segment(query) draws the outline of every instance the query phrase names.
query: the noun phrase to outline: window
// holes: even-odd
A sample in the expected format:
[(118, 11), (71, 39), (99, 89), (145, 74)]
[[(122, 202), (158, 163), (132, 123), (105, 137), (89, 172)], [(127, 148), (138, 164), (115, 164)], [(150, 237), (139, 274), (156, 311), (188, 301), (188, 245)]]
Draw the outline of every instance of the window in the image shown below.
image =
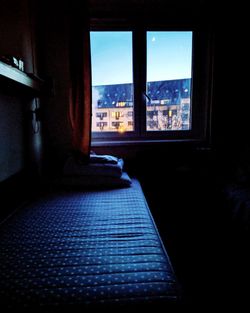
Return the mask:
[[(143, 141), (189, 139), (200, 139), (205, 137), (208, 123), (207, 106), (207, 99), (203, 93), (207, 89), (208, 77), (206, 71), (201, 65), (206, 63), (201, 56), (205, 55), (202, 46), (199, 42), (199, 34), (191, 30), (171, 31), (160, 30), (154, 31), (149, 30), (119, 31), (97, 31), (90, 32), (91, 46), (92, 68), (92, 142)], [(200, 75), (205, 75), (204, 79), (200, 79)]]
[[(191, 93), (192, 71), (192, 31), (185, 32), (147, 31), (147, 80), (147, 100), (146, 108), (147, 114), (146, 131), (158, 131), (187, 130), (191, 129)], [(184, 103), (186, 106), (187, 115), (182, 115)]]
[[(133, 108), (134, 104), (133, 95), (134, 88), (133, 83), (132, 47), (132, 32), (111, 32), (91, 32), (91, 47), (92, 69), (92, 132), (101, 133), (105, 132), (106, 133), (120, 132), (121, 133), (133, 131), (133, 125), (127, 123), (133, 121)], [(95, 127), (97, 118), (101, 116), (107, 117), (107, 127)]]

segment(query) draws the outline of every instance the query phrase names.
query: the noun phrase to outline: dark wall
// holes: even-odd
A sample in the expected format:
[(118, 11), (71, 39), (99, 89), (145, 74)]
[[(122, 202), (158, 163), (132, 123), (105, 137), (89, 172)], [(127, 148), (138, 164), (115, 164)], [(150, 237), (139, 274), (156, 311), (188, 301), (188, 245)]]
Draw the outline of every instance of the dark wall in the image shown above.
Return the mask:
[[(4, 180), (24, 169), (25, 162), (24, 131), (24, 113), (30, 105), (30, 98), (24, 98), (16, 88), (7, 81), (1, 80), (0, 85), (0, 140), (1, 144), (0, 159), (0, 181)], [(29, 9), (28, 0), (20, 1), (16, 0), (6, 1), (1, 1), (0, 20), (0, 55), (3, 56), (9, 55), (23, 59), (26, 72), (35, 72), (35, 65), (33, 37), (33, 29), (31, 26), (31, 19), (29, 13)], [(8, 88), (6, 90), (6, 84)]]
[[(239, 150), (242, 154), (249, 141), (247, 122), (247, 91), (246, 80), (242, 76), (247, 58), (246, 39), (247, 32), (245, 27), (244, 10), (241, 6), (236, 7), (229, 4), (220, 6), (214, 1), (207, 1), (192, 1), (188, 3), (180, 2), (181, 10), (176, 3), (165, 1), (149, 1), (142, 8), (132, 0), (125, 3), (123, 9), (111, 7), (117, 5), (115, 1), (104, 2), (91, 1), (90, 13), (96, 17), (107, 17), (111, 18), (116, 16), (123, 17), (130, 12), (133, 17), (139, 16), (144, 18), (148, 15), (151, 20), (157, 20), (157, 16), (167, 17), (172, 25), (175, 25), (176, 18), (181, 19), (184, 24), (193, 23), (203, 29), (212, 29), (214, 34), (215, 42), (213, 53), (214, 61), (213, 74), (213, 91), (211, 139), (211, 149), (222, 157), (230, 155), (233, 160)], [(53, 80), (53, 94), (44, 101), (44, 132), (46, 159), (48, 163), (54, 158), (54, 165), (60, 157), (64, 158), (71, 146), (70, 139), (70, 128), (67, 116), (69, 92), (69, 73), (68, 54), (69, 26), (67, 1), (53, 1), (42, 1), (39, 8), (40, 18), (39, 53), (43, 61), (40, 71)], [(115, 147), (102, 149), (95, 148), (96, 152), (103, 152), (118, 153), (129, 158), (136, 158), (141, 151), (147, 154), (148, 150), (152, 151), (150, 158), (154, 158), (155, 145), (150, 148), (139, 146), (129, 148)], [(196, 148), (192, 145), (178, 145), (177, 154), (175, 144), (157, 148), (168, 156), (170, 150), (171, 155), (187, 154)], [(235, 17), (239, 19), (236, 24)], [(156, 9), (152, 13), (152, 7)], [(139, 12), (144, 12), (140, 16)], [(200, 152), (196, 153), (200, 156)], [(203, 152), (207, 157), (207, 153)]]
[(24, 151), (23, 143), (24, 145), (23, 130), (23, 115), (22, 104), (20, 100), (15, 97), (8, 95), (0, 94), (0, 140), (1, 144), (0, 153), (0, 181), (4, 180), (23, 169), (24, 165)]
[(1, 1), (0, 22), (0, 51), (1, 55), (10, 55), (21, 58), (25, 61), (25, 72), (33, 72), (32, 45), (32, 37), (31, 20), (29, 14), (29, 9), (28, 0), (24, 0), (20, 1), (16, 0), (5, 0)]
[[(0, 14), (0, 51), (1, 55), (10, 54), (21, 57), (25, 60), (25, 71), (30, 72), (37, 72), (52, 81), (53, 89), (51, 95), (43, 99), (43, 125), (45, 148), (47, 160), (66, 154), (70, 147), (70, 129), (67, 116), (69, 92), (69, 81), (68, 50), (69, 28), (67, 1), (54, 2), (48, 1), (37, 1), (36, 10), (39, 14), (39, 18), (35, 21), (39, 26), (39, 37), (34, 37), (34, 14), (32, 19), (28, 12), (32, 7), (28, 4), (28, 0), (20, 1), (14, 0), (10, 1), (4, 0)], [(243, 77), (243, 73), (247, 66), (247, 55), (246, 41), (247, 29), (244, 23), (244, 8), (226, 7), (219, 8), (211, 2), (202, 1), (198, 4), (194, 2), (180, 15), (187, 19), (204, 20), (214, 28), (215, 37), (214, 90), (212, 124), (212, 146), (222, 154), (237, 155), (237, 151), (243, 152), (249, 141), (247, 106), (247, 80)], [(2, 95), (0, 99), (1, 112), (1, 129), (0, 134), (2, 138), (1, 159), (4, 169), (0, 179), (8, 177), (23, 167), (23, 145), (22, 108), (25, 107), (17, 95)], [(92, 13), (97, 15), (104, 10), (110, 16), (112, 10), (105, 5), (96, 11), (92, 8)], [(11, 129), (12, 120), (18, 121), (15, 126), (18, 135), (5, 136)], [(38, 51), (41, 62), (37, 70), (35, 43), (37, 38), (39, 43)], [(129, 149), (129, 155), (133, 157), (133, 151), (144, 150), (138, 147)], [(16, 111), (12, 107), (6, 108), (9, 103), (18, 103)], [(164, 150), (168, 151), (173, 148), (168, 145)], [(146, 7), (144, 14), (151, 10)], [(234, 24), (236, 16), (240, 19)], [(121, 148), (113, 150), (121, 152)], [(127, 13), (131, 9), (126, 7)], [(15, 150), (15, 158), (13, 153), (11, 150)], [(156, 5), (161, 5), (159, 0)], [(127, 147), (123, 151), (128, 152)], [(9, 157), (10, 152), (13, 157)]]
[(249, 124), (248, 94), (248, 70), (249, 66), (248, 49), (246, 43), (246, 39), (248, 35), (247, 19), (246, 15), (247, 11), (243, 4), (239, 1), (239, 5), (231, 4), (220, 8), (216, 14), (215, 33), (216, 37), (215, 56), (215, 64), (214, 71), (215, 75), (214, 84), (213, 125), (212, 131), (214, 144), (219, 153), (231, 159), (237, 159), (240, 155), (245, 153), (250, 143), (249, 136), (250, 134), (248, 124)]
[[(0, 197), (2, 201), (0, 212), (0, 220), (4, 219), (11, 211), (32, 196), (38, 186), (37, 179), (40, 174), (42, 157), (42, 138), (41, 133), (42, 129), (40, 121), (36, 121), (36, 116), (31, 112), (40, 107), (40, 102), (31, 88), (25, 86), (21, 83), (7, 78), (2, 74), (0, 77)], [(0, 56), (2, 61), (7, 56), (11, 56), (22, 59), (24, 63), (24, 72), (37, 75), (36, 38), (36, 18), (35, 1), (25, 0), (2, 0), (0, 14)], [(2, 67), (5, 71), (7, 67), (3, 64)]]

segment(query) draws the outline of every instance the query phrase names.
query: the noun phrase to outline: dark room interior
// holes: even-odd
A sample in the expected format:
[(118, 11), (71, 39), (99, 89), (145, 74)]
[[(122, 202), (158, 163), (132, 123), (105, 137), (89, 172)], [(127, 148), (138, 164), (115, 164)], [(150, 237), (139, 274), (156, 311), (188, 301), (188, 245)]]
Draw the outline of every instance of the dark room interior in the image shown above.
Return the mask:
[[(1, 219), (0, 292), (2, 312), (30, 312), (70, 312), (86, 310), (98, 312), (130, 312), (146, 309), (162, 312), (184, 312), (191, 308), (203, 313), (207, 308), (216, 309), (236, 306), (238, 312), (250, 310), (249, 267), (250, 186), (250, 136), (248, 114), (248, 23), (247, 10), (243, 1), (222, 3), (204, 0), (119, 0), (2, 0), (0, 14), (0, 171)], [(147, 239), (148, 244), (157, 241), (163, 254), (160, 268), (168, 265), (167, 291), (159, 295), (154, 288), (149, 292), (143, 284), (133, 281), (135, 293), (131, 295), (132, 284), (122, 281), (111, 286), (124, 286), (130, 296), (119, 291), (100, 291), (100, 298), (88, 298), (88, 288), (95, 292), (95, 286), (84, 286), (82, 293), (65, 280), (71, 274), (65, 274), (63, 288), (61, 278), (42, 268), (54, 269), (46, 255), (52, 251), (58, 267), (79, 268), (78, 279), (83, 281), (90, 273), (80, 272), (87, 257), (88, 241), (97, 240), (98, 250), (106, 238), (98, 229), (101, 212), (105, 205), (110, 208), (105, 226), (112, 231), (113, 219), (128, 215), (123, 224), (134, 222), (141, 207), (146, 207), (148, 221), (140, 216), (142, 230), (124, 234), (116, 234), (116, 245), (122, 242), (126, 247)], [(167, 78), (159, 78), (155, 84), (146, 81), (150, 71), (149, 46), (151, 42), (146, 42), (146, 34), (162, 35), (168, 32), (192, 34), (191, 77), (173, 78), (171, 83)], [(133, 89), (129, 89), (131, 84), (116, 82), (91, 89), (91, 72), (94, 79), (95, 56), (93, 52), (95, 34), (102, 35), (106, 33), (128, 33), (131, 39), (132, 76)], [(84, 255), (73, 255), (62, 264), (58, 255), (66, 237), (82, 223), (81, 216), (73, 217), (86, 195), (86, 209), (95, 202), (96, 211), (85, 211), (84, 222), (96, 217), (96, 224), (84, 225), (82, 234), (74, 235), (75, 245), (83, 245)], [(123, 180), (88, 175), (80, 179), (77, 166), (90, 170), (88, 164), (95, 161), (94, 171), (98, 171), (102, 163), (101, 156), (110, 157), (104, 161), (112, 164), (121, 162)], [(117, 113), (111, 118), (113, 130), (105, 132), (107, 116), (114, 108), (113, 98), (121, 93), (120, 100), (116, 102)], [(109, 52), (120, 60), (122, 70), (126, 67), (125, 50), (112, 47)], [(44, 240), (58, 240), (58, 250), (54, 247), (39, 251), (38, 244), (43, 244)], [(65, 289), (65, 300), (61, 302), (48, 291)], [(132, 131), (120, 129), (124, 112)], [(43, 273), (56, 281), (50, 286), (42, 285)], [(188, 97), (178, 94), (177, 85), (186, 90), (192, 88)], [(95, 90), (105, 90), (94, 108)], [(59, 202), (63, 204), (65, 218), (72, 222), (61, 221)], [(172, 90), (172, 101), (162, 95), (164, 88)], [(143, 246), (132, 258), (147, 253), (148, 246)], [(105, 46), (98, 46), (96, 55), (103, 57)], [(109, 68), (104, 76), (117, 64), (115, 59), (106, 64)], [(104, 264), (106, 252), (104, 244), (99, 264)], [(181, 119), (181, 124), (174, 124), (174, 116)], [(142, 263), (130, 262), (138, 270)], [(165, 129), (161, 128), (160, 118), (165, 121)], [(70, 194), (81, 198), (69, 200)], [(158, 37), (154, 36), (151, 43), (157, 43)], [(76, 171), (68, 177), (65, 171)], [(128, 110), (134, 109), (132, 119)], [(33, 240), (34, 249), (28, 244)], [(130, 199), (136, 209), (131, 208)], [(95, 258), (88, 262), (97, 262)]]

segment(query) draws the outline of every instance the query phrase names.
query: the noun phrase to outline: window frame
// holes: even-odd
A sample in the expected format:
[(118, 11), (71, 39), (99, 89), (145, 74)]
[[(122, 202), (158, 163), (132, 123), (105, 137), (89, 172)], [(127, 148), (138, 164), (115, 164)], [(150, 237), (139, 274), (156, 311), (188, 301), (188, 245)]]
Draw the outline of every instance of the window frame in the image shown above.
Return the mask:
[[(122, 133), (116, 132), (92, 132), (91, 146), (140, 144), (166, 142), (184, 141), (193, 142), (209, 142), (211, 139), (211, 112), (212, 90), (213, 60), (213, 38), (212, 33), (208, 30), (198, 30), (197, 27), (188, 25), (180, 27), (166, 25), (156, 26), (148, 26), (142, 25), (130, 26), (114, 25), (105, 25), (92, 26), (90, 31), (132, 31), (132, 48), (134, 96), (133, 111), (134, 109), (134, 131)], [(146, 62), (147, 44), (146, 39), (147, 35), (147, 31), (192, 31), (192, 76), (191, 84), (192, 88), (190, 113), (191, 117), (190, 123), (192, 128), (188, 130), (152, 131), (146, 131), (146, 96), (146, 70), (147, 66)]]

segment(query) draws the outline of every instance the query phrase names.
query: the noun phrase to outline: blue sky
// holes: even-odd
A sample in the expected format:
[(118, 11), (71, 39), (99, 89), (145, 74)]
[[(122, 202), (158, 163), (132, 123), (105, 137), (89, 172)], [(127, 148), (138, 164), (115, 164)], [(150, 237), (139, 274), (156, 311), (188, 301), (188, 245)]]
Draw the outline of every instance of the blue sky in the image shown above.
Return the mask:
[[(147, 32), (147, 81), (155, 81), (176, 79), (191, 78), (191, 65), (192, 43), (192, 32)], [(132, 83), (132, 32), (91, 32), (91, 47), (92, 69), (92, 86), (100, 85)]]

